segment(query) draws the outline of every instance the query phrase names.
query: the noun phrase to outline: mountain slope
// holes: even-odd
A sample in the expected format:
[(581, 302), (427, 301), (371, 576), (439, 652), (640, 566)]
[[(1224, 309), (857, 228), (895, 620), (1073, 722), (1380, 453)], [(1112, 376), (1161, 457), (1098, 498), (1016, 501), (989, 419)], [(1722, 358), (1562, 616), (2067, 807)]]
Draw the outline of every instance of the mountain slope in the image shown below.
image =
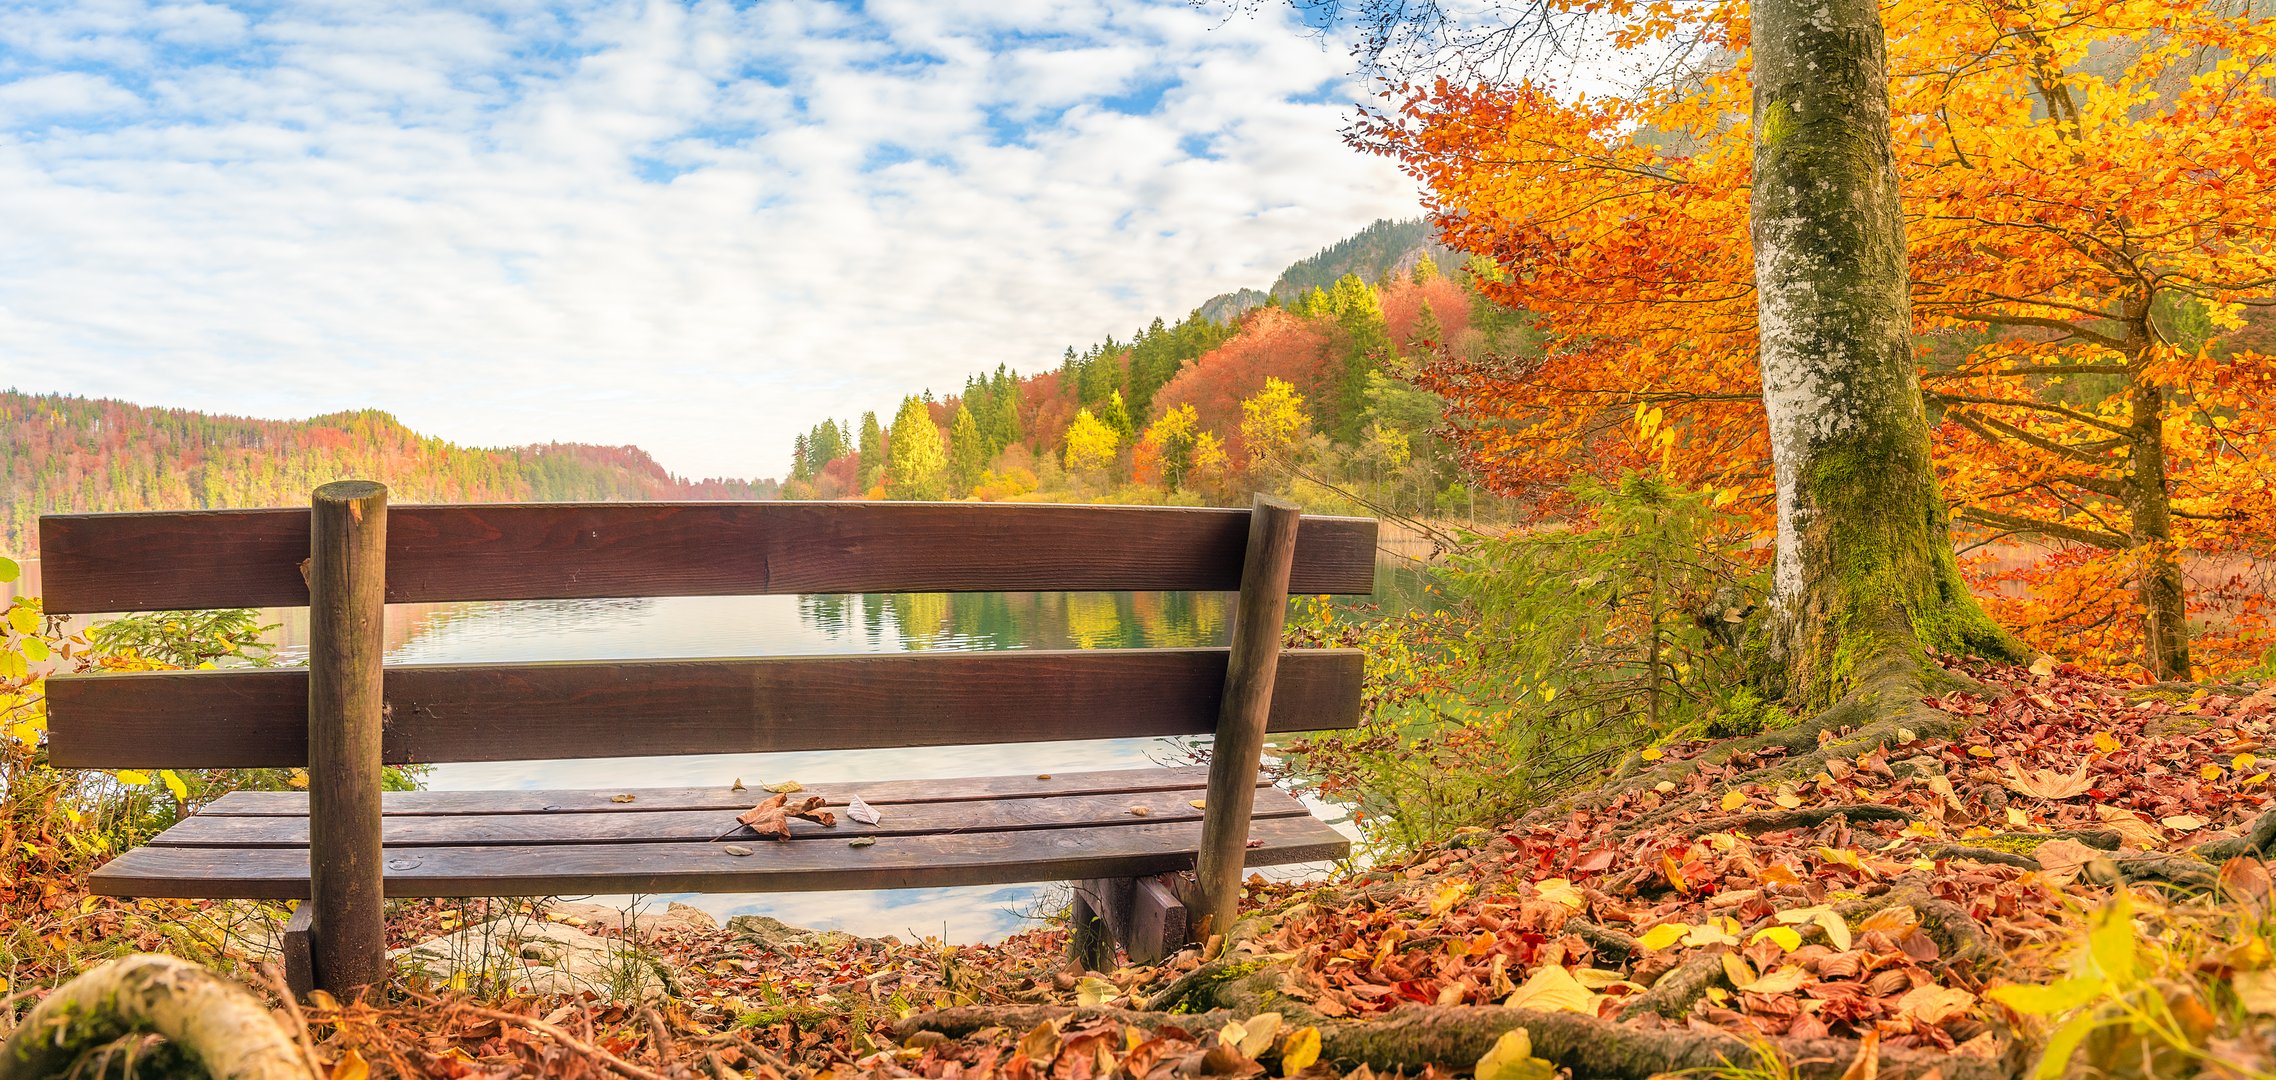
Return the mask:
[(384, 481), (399, 502), (693, 499), (764, 499), (776, 496), (773, 480), (690, 480), (671, 475), (640, 448), (556, 443), (504, 449), (469, 448), (417, 434), (383, 411), (359, 411), (286, 422), (138, 406), (127, 402), (0, 391), (0, 554), (36, 554), (36, 520), (42, 513), (303, 505), (311, 489), (330, 480), (353, 476)]

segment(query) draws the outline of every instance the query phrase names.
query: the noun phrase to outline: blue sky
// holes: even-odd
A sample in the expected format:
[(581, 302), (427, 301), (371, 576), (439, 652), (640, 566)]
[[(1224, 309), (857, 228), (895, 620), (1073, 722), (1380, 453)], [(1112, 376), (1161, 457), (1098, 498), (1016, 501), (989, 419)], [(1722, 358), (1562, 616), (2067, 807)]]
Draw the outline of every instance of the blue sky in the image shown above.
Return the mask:
[(1389, 163), (1350, 152), (1336, 135), (1359, 91), (1343, 51), (1308, 34), (1279, 6), (1232, 18), (1173, 0), (878, 0), (866, 3), (424, 3), (414, 0), (261, 5), (90, 0), (0, 6), (0, 385), (271, 417), (375, 406), (445, 439), (484, 446), (556, 439), (646, 446), (675, 472), (765, 476), (786, 468), (791, 434), (824, 417), (890, 410), (904, 391), (954, 391), (974, 369), (1049, 367), (1062, 349), (1183, 312), (1215, 292), (1268, 282), (1280, 267), (1380, 217), (1415, 213), (1414, 190)]

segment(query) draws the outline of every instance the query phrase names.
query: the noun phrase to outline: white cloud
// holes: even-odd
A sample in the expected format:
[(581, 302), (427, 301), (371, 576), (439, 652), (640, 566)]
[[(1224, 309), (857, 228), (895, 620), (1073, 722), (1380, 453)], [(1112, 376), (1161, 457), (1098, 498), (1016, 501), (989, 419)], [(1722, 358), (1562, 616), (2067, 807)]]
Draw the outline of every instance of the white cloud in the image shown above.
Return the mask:
[(259, 13), (108, 1), (15, 11), (0, 27), (0, 251), (0, 340), (17, 386), (266, 416), (379, 406), (443, 438), (484, 445), (559, 439), (642, 445), (687, 474), (779, 473), (792, 435), (820, 418), (889, 410), (904, 391), (954, 391), (973, 370), (1049, 367), (1063, 349), (1181, 312), (1214, 292), (1266, 282), (1279, 267), (1380, 216), (1413, 212), (1412, 188), (1387, 163), (1358, 156), (1337, 141), (1344, 110), (1310, 100), (1348, 61), (1279, 20), (1280, 12), (1226, 21), (1177, 2), (872, 2), (861, 15), (826, 2), (605, 3), (546, 10), (512, 1), (459, 9), (407, 0)]

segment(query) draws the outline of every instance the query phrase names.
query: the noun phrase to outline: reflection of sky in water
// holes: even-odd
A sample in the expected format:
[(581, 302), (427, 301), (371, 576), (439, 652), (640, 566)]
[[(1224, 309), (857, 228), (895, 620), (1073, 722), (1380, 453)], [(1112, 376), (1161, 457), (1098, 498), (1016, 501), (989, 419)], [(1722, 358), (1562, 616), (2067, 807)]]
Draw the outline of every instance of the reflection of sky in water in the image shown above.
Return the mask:
[[(812, 596), (705, 597), (439, 605), (422, 611), (388, 658), (397, 663), (474, 662), (776, 655), (954, 649), (1175, 646), (1224, 644), (1227, 597), (1213, 594), (934, 594), (910, 596)], [(431, 770), (427, 785), (437, 789), (653, 787), (795, 780), (810, 786), (832, 783), (1140, 767), (1184, 759), (1180, 744), (1168, 739), (1123, 739), (898, 749), (444, 764)], [(954, 942), (998, 938), (1024, 928), (1052, 884), (858, 892), (668, 896), (718, 915), (766, 914), (796, 925), (875, 935), (945, 935)]]

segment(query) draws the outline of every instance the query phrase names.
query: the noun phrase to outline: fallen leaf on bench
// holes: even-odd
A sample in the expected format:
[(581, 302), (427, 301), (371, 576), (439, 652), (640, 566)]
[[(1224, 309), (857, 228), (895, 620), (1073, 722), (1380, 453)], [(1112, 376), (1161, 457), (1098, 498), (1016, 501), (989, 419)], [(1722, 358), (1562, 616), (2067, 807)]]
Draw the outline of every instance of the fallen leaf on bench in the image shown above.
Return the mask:
[(1265, 847), (1265, 841), (1261, 839), (1251, 839), (1247, 841), (1246, 847), (1253, 849)]
[(880, 822), (880, 816), (877, 811), (858, 796), (852, 796), (846, 811), (847, 816), (858, 823), (874, 826)]
[(1050, 780), (1053, 775), (1046, 773), (1036, 775), (1036, 780)]
[(1142, 805), (1136, 805), (1129, 808), (1128, 813), (1134, 816), (1143, 817), (1150, 816), (1152, 812), (1149, 807)]
[(736, 845), (728, 845), (724, 847), (725, 853), (731, 856), (748, 856), (753, 854), (752, 849)]
[(613, 803), (631, 803), (636, 801), (636, 796), (629, 793), (613, 795), (609, 800)]
[(1189, 800), (1189, 805), (1193, 808), (1199, 810), (1206, 809), (1206, 805), (1205, 800), (1201, 799)]
[(876, 842), (876, 838), (864, 836), (856, 838), (849, 841), (849, 847), (858, 848), (873, 846)]
[(738, 816), (735, 821), (750, 828), (762, 837), (788, 840), (790, 834), (787, 825), (788, 812), (786, 795), (777, 794)]
[(779, 794), (786, 794), (798, 792), (804, 790), (803, 785), (795, 781), (785, 781), (776, 784), (766, 785), (763, 790)]
[(741, 791), (746, 790), (746, 787), (739, 777), (734, 779), (730, 789), (733, 791)]

